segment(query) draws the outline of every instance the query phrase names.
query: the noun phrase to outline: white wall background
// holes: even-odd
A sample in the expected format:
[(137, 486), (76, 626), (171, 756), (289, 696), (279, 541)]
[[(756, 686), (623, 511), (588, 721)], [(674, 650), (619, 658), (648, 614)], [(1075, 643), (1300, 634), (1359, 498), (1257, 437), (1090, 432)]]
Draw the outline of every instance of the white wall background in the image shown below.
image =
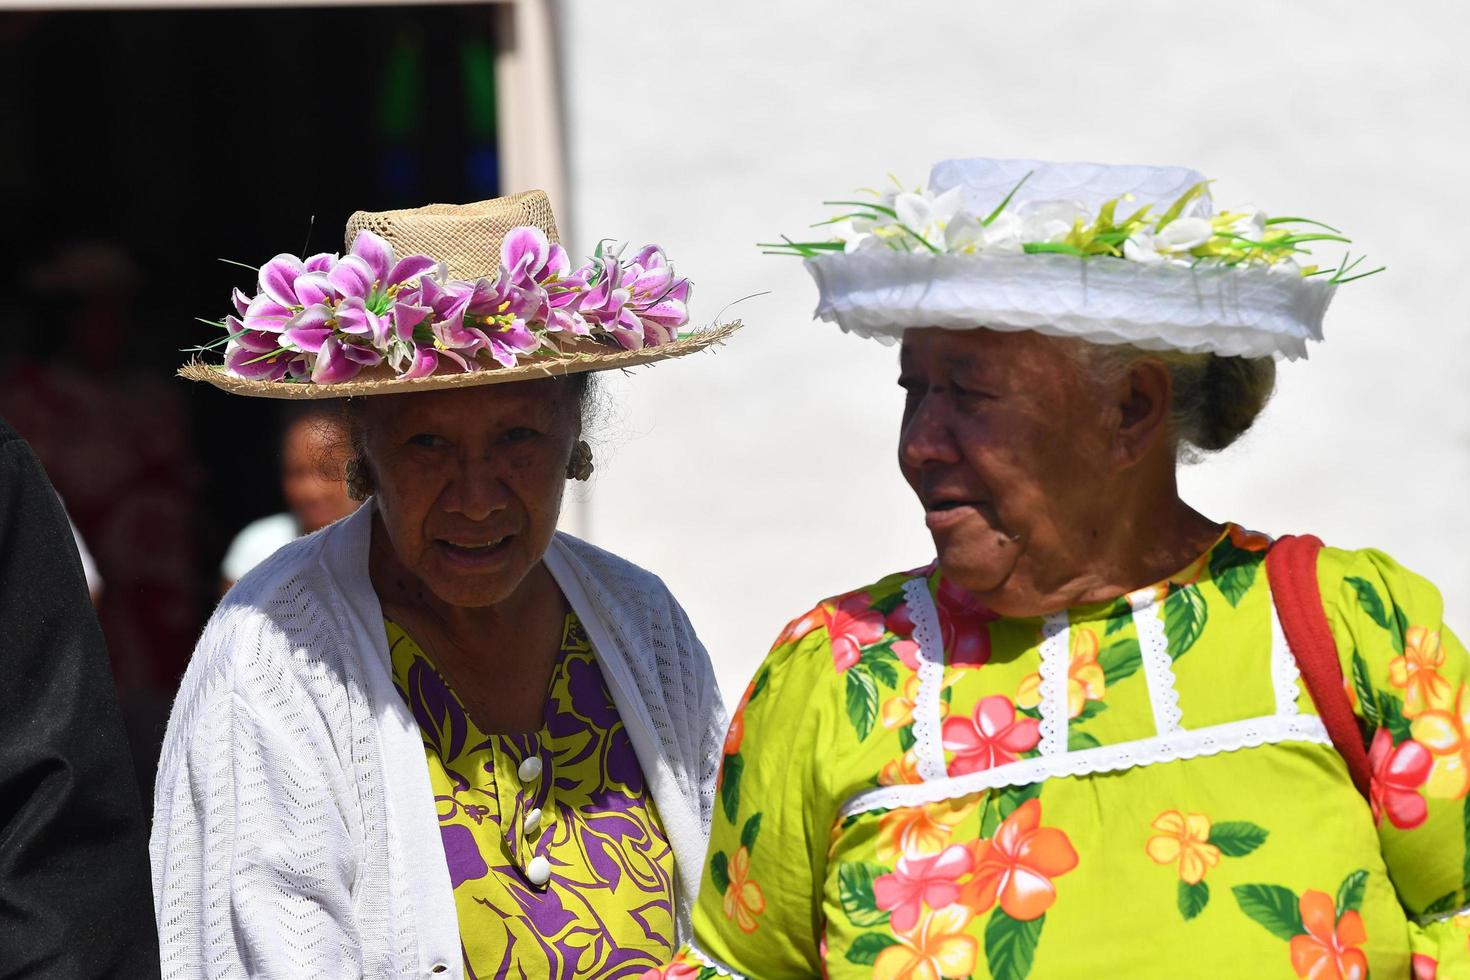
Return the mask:
[(949, 156), (1004, 156), (1191, 165), (1216, 178), (1215, 199), (1340, 223), (1389, 273), (1342, 288), (1327, 321), (1328, 342), (1281, 372), (1279, 394), (1254, 432), (1229, 452), (1185, 472), (1185, 496), (1209, 515), (1277, 533), (1309, 530), (1342, 547), (1379, 546), (1440, 584), (1462, 638), (1470, 628), (1470, 325), (1464, 284), (1470, 277), (1470, 73), (1462, 44), (1470, 32), (1470, 7), (1453, 0), (1409, 4), (1252, 0), (1216, 4), (1115, 0), (1106, 3), (771, 0), (733, 2), (560, 0), (573, 246), (586, 252), (599, 235), (660, 243), (697, 285), (693, 315), (707, 321), (732, 299), (769, 289), (734, 310), (748, 325), (728, 348), (614, 380), (595, 481), (568, 516), (572, 528), (661, 574), (686, 607), (715, 659), (727, 700), (734, 701), (780, 626), (819, 599), (932, 557), (928, 534), (893, 461), (900, 406), (893, 351), (809, 320), (816, 294), (797, 260), (763, 257), (753, 245), (827, 216), (820, 202), (893, 174), (921, 184), (932, 161)]

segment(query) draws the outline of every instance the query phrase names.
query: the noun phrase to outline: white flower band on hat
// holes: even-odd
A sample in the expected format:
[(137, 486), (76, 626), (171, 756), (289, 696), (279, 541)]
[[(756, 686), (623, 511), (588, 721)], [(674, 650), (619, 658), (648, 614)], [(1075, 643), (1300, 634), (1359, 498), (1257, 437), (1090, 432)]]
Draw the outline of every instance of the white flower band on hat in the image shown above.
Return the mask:
[(1337, 285), (1381, 270), (1355, 273), (1361, 258), (1325, 268), (1300, 263), (1309, 242), (1349, 242), (1332, 227), (1297, 216), (1269, 218), (1255, 207), (1215, 214), (1204, 176), (1187, 168), (983, 159), (946, 160), (933, 167), (926, 191), (870, 191), (866, 200), (826, 202), (848, 210), (823, 224), (835, 233), (828, 240), (769, 244), (772, 253), (802, 255), (820, 290), (816, 316), (850, 332), (892, 343), (907, 327), (1022, 329), (1098, 342), (1252, 357), (1305, 357), (1307, 340), (1322, 340), (1322, 319)]

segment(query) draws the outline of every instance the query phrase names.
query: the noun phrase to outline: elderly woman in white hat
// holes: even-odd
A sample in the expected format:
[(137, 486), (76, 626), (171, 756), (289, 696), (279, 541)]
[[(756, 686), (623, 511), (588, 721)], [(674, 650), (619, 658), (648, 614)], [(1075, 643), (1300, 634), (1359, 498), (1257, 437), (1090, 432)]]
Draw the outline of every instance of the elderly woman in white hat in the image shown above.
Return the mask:
[(565, 482), (591, 474), (591, 453), (581, 435), (589, 373), (681, 356), (723, 339), (734, 326), (680, 336), (689, 288), (654, 246), (630, 255), (608, 249), (578, 270), (567, 261), (545, 195), (536, 192), (474, 205), (355, 215), (348, 227), (349, 255), (279, 256), (261, 268), (257, 295), (237, 294), (223, 367), (190, 364), (183, 374), (247, 396), (344, 399), (353, 437), (352, 490), (367, 501), (355, 514), (281, 549), (230, 590), (206, 627), (174, 708), (159, 770), (151, 854), (164, 973), (168, 977), (632, 976), (667, 958), (685, 933), (703, 854), (724, 722), (709, 659), (679, 605), (654, 574), (555, 530)]
[(1221, 976), (1342, 978), (1470, 975), (1466, 834), (1470, 769), (1470, 660), (1443, 622), (1438, 591), (1380, 552), (1327, 549), (1311, 537), (1271, 539), (1199, 513), (1178, 496), (1178, 459), (1226, 447), (1248, 429), (1273, 389), (1275, 356), (1297, 357), (1314, 338), (1336, 285), (1359, 275), (1348, 260), (1322, 270), (1307, 264), (1306, 246), (1342, 236), (1300, 219), (1213, 210), (1203, 177), (1185, 169), (962, 159), (937, 165), (927, 190), (854, 202), (836, 240), (787, 244), (806, 259), (821, 291), (819, 315), (854, 333), (901, 343), (899, 382), (907, 393), (897, 460), (935, 542), (937, 560), (823, 601), (784, 630), (732, 718), (693, 939), (664, 976), (955, 978)]

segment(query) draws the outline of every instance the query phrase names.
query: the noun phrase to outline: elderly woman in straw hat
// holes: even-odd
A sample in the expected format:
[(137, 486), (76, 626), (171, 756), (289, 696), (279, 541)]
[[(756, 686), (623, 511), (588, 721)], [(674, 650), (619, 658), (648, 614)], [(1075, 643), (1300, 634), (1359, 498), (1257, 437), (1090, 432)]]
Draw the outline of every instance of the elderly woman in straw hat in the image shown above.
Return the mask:
[(834, 241), (791, 244), (819, 282), (821, 316), (856, 334), (901, 342), (899, 383), (906, 393), (897, 457), (935, 543), (937, 560), (823, 601), (784, 630), (731, 721), (692, 941), (665, 976), (960, 978), (1199, 976), (1343, 978), (1470, 975), (1466, 833), (1470, 784), (1470, 659), (1444, 624), (1437, 590), (1380, 552), (1330, 549), (1307, 537), (1276, 540), (1202, 515), (1178, 496), (1175, 467), (1181, 457), (1225, 448), (1249, 428), (1273, 389), (1275, 356), (1302, 356), (1338, 283), (1357, 277), (1348, 260), (1324, 270), (1307, 265), (1306, 245), (1342, 237), (1315, 224), (1252, 210), (1215, 213), (1201, 175), (1181, 169), (961, 159), (936, 166), (927, 190), (845, 205), (855, 213)]
[(182, 373), (247, 396), (344, 399), (356, 453), (349, 482), (366, 503), (353, 515), (281, 549), (231, 589), (207, 625), (174, 707), (159, 772), (151, 857), (165, 976), (173, 977), (630, 976), (667, 957), (684, 933), (703, 855), (724, 722), (709, 659), (680, 607), (655, 575), (555, 530), (566, 479), (587, 479), (593, 462), (581, 432), (590, 372), (683, 356), (723, 339), (734, 326), (680, 336), (689, 288), (652, 245), (632, 255), (606, 250), (582, 268), (572, 269), (540, 192), (468, 206), (354, 215), (346, 255), (278, 256), (261, 268), (256, 296), (236, 295), (223, 368), (192, 364)]

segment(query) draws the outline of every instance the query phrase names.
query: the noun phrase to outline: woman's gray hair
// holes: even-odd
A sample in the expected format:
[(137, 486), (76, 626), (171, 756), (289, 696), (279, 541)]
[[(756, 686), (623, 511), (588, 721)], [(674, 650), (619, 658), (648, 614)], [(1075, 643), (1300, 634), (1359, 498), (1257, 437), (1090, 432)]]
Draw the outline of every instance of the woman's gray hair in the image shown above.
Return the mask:
[(1195, 462), (1205, 453), (1224, 450), (1250, 429), (1275, 390), (1276, 366), (1272, 357), (1250, 358), (1203, 353), (1144, 350), (1133, 346), (1083, 343), (1083, 368), (1102, 384), (1119, 381), (1141, 360), (1153, 360), (1163, 363), (1170, 373), (1173, 388), (1170, 430), (1182, 461)]

